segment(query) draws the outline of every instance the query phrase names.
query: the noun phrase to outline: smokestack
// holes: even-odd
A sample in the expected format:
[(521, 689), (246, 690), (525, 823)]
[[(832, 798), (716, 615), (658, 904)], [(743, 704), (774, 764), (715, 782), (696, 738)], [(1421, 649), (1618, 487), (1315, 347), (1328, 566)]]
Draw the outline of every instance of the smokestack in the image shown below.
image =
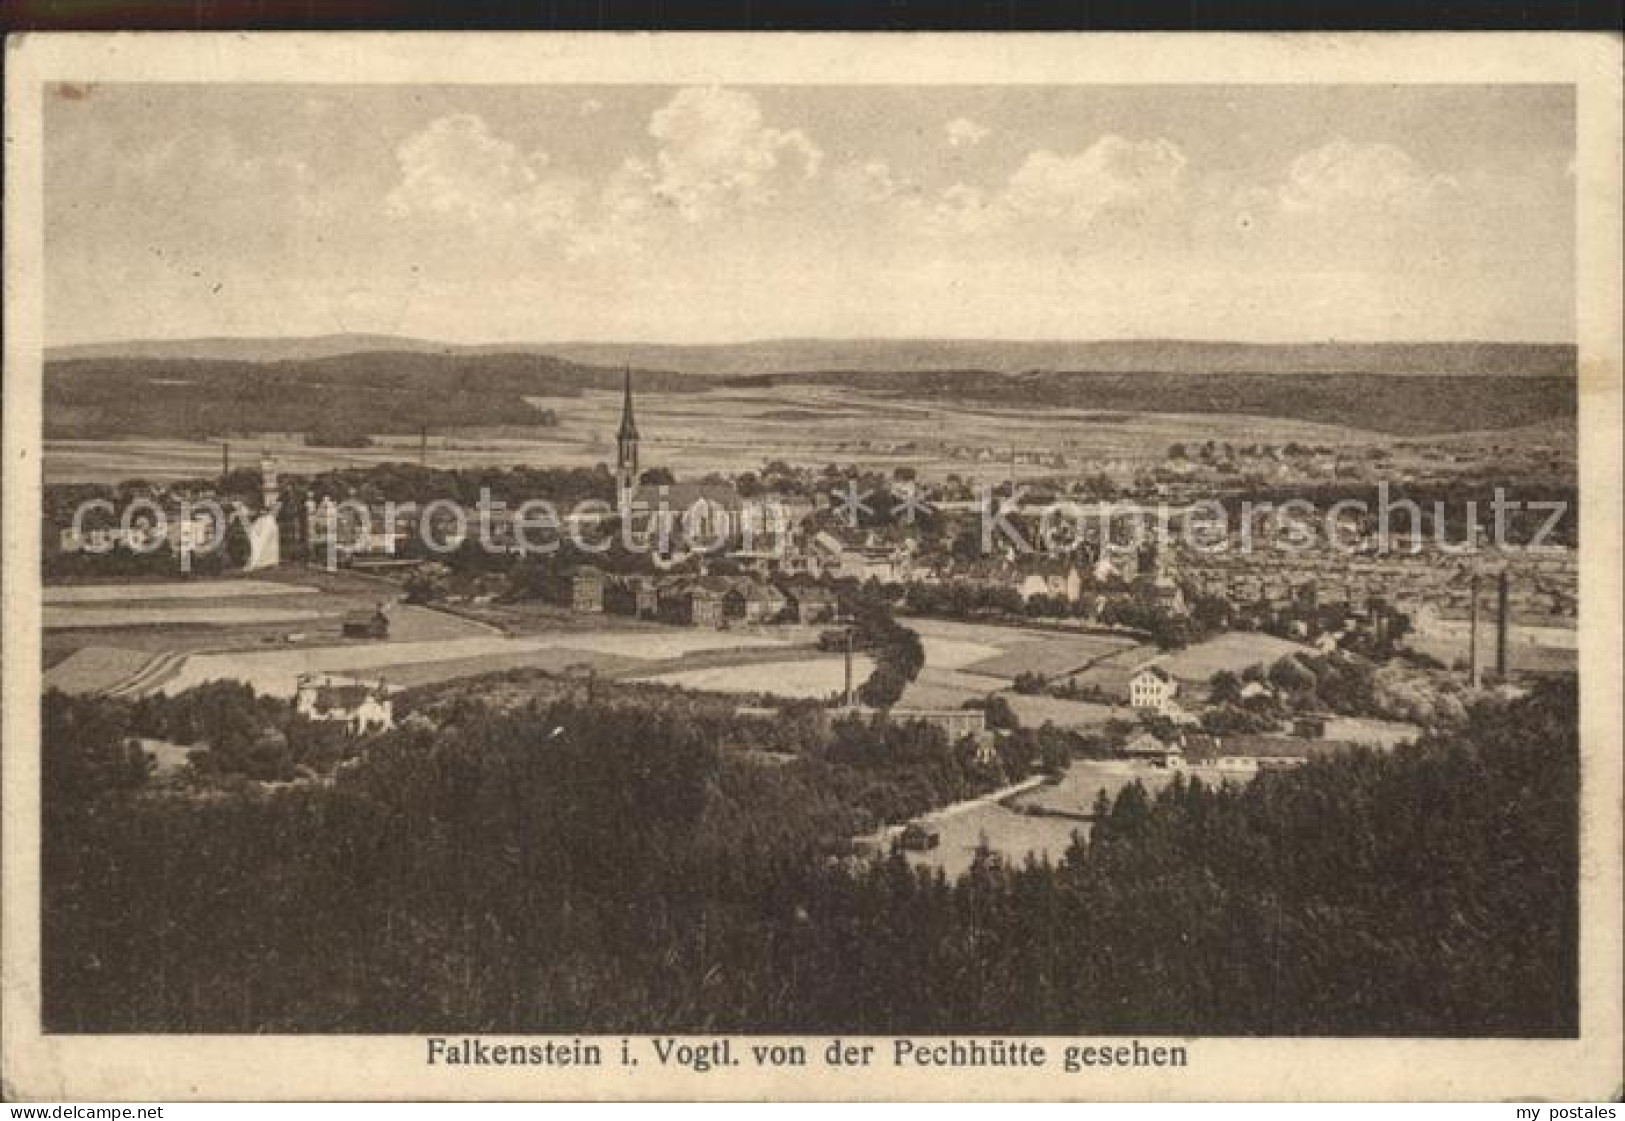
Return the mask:
[(846, 634), (844, 678), (844, 691), (845, 705), (848, 709), (855, 705), (853, 682), (853, 631), (848, 627)]
[(1509, 672), (1510, 589), (1510, 572), (1504, 568), (1499, 574), (1497, 590), (1496, 674), (1499, 680), (1505, 681)]
[(427, 425), (420, 425), (420, 466), (426, 466), (428, 446), (427, 439)]
[(230, 448), (229, 441), (222, 441), (222, 479), (225, 479), (230, 474)]
[(1475, 691), (1481, 687), (1481, 670), (1479, 654), (1479, 621), (1480, 575), (1475, 571), (1471, 577), (1470, 627), (1469, 672), (1471, 686)]

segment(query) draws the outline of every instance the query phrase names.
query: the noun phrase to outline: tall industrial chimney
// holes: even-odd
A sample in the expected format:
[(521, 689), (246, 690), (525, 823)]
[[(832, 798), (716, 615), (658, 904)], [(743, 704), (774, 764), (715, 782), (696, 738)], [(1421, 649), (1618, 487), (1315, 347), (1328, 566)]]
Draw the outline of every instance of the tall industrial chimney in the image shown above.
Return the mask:
[(420, 425), (420, 466), (426, 466), (427, 461), (428, 441), (427, 437), (428, 429), (428, 425)]
[(1510, 573), (1504, 567), (1499, 575), (1497, 589), (1496, 675), (1499, 680), (1504, 682), (1508, 677), (1510, 666), (1509, 634), (1510, 630)]
[(222, 469), (221, 476), (223, 480), (229, 476), (230, 472), (230, 446), (229, 441), (222, 441)]
[(855, 706), (853, 674), (853, 631), (848, 627), (846, 634), (844, 672), (844, 694), (845, 706), (849, 709)]
[(1476, 571), (1471, 575), (1470, 588), (1469, 663), (1470, 686), (1475, 690), (1481, 688), (1481, 669), (1479, 651), (1480, 574)]

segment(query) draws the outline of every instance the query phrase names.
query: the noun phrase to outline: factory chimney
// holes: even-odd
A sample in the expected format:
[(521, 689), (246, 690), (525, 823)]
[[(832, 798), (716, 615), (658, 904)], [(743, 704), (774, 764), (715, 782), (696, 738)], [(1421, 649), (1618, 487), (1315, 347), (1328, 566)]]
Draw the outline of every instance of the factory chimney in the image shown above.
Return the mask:
[(1498, 576), (1497, 594), (1496, 669), (1497, 679), (1503, 682), (1507, 679), (1509, 673), (1510, 589), (1510, 572), (1504, 568)]
[(1471, 575), (1470, 588), (1469, 654), (1469, 674), (1471, 687), (1476, 691), (1480, 688), (1482, 679), (1479, 650), (1480, 576), (1476, 571)]
[(222, 466), (221, 477), (223, 481), (230, 475), (230, 446), (229, 441), (222, 441)]
[(845, 708), (852, 709), (855, 705), (853, 675), (853, 630), (849, 627), (846, 631), (844, 670), (844, 698)]
[(428, 442), (427, 436), (428, 430), (428, 425), (420, 425), (420, 466), (426, 466), (427, 462)]

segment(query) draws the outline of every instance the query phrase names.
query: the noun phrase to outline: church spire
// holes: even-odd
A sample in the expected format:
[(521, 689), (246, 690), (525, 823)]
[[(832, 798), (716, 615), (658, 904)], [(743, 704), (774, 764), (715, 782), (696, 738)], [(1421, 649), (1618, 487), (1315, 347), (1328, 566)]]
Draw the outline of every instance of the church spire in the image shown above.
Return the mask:
[(623, 396), (623, 412), (617, 436), (617, 465), (616, 470), (618, 497), (618, 503), (622, 510), (626, 510), (636, 489), (638, 477), (638, 434), (634, 419), (629, 365), (625, 370)]
[(623, 440), (630, 439), (636, 440), (638, 436), (633, 414), (633, 403), (630, 376), (630, 370), (629, 366), (625, 368), (623, 395), (623, 410), (618, 434), (618, 438)]

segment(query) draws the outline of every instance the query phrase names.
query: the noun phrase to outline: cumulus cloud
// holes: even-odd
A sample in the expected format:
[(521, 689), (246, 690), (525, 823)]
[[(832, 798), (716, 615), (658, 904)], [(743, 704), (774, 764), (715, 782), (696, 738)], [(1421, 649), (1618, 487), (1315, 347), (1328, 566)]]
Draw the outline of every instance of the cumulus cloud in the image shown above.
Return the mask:
[(944, 188), (931, 197), (902, 199), (902, 205), (907, 216), (907, 225), (916, 231), (935, 236), (975, 234), (1004, 228), (1010, 224), (1013, 214), (1004, 204), (1001, 196), (972, 185), (957, 183)]
[(683, 89), (651, 116), (648, 132), (660, 143), (652, 171), (651, 192), (690, 221), (699, 221), (734, 203), (759, 203), (771, 198), (785, 178), (810, 179), (817, 174), (822, 158), (821, 149), (801, 130), (781, 130), (765, 125), (757, 99), (745, 92), (711, 87)]
[(1411, 208), (1430, 205), (1459, 188), (1454, 178), (1429, 172), (1404, 150), (1389, 143), (1356, 143), (1340, 137), (1296, 157), (1287, 169), (1284, 181), (1275, 192), (1282, 209), (1299, 213), (1331, 213), (1351, 207)]
[(1034, 151), (1012, 175), (1004, 193), (1005, 204), (1018, 213), (1087, 226), (1105, 211), (1172, 199), (1182, 187), (1187, 161), (1179, 147), (1166, 139), (1134, 141), (1108, 134), (1080, 153), (1066, 157), (1046, 150)]
[(872, 203), (887, 201), (910, 189), (907, 185), (897, 179), (888, 163), (882, 160), (875, 159), (840, 166), (833, 174), (836, 187), (845, 195), (859, 202)]
[[(628, 155), (614, 170), (596, 182), (553, 170), (545, 152), (528, 152), (492, 132), (481, 116), (464, 112), (440, 118), (401, 142), (395, 151), (401, 177), (386, 199), (387, 212), (394, 218), (431, 217), (509, 234), (526, 233), (555, 240), (572, 258), (636, 250), (656, 231), (661, 214), (673, 214), (690, 223), (772, 199), (785, 184), (817, 175), (823, 152), (801, 130), (783, 130), (766, 125), (758, 101), (747, 93), (716, 88), (682, 89), (651, 115), (647, 131), (656, 143), (653, 153)], [(591, 100), (581, 103), (583, 113), (597, 112), (602, 106)]]
[(385, 201), (390, 217), (435, 216), (503, 232), (522, 228), (546, 234), (564, 229), (576, 216), (584, 186), (574, 177), (551, 174), (544, 152), (522, 153), (517, 146), (492, 134), (483, 119), (474, 114), (457, 114), (440, 118), (402, 142), (395, 151), (402, 177)]
[(624, 161), (603, 183), (597, 192), (592, 213), (576, 226), (566, 247), (568, 255), (574, 258), (633, 253), (641, 248), (654, 214), (652, 188), (654, 181), (653, 171), (645, 161), (632, 157)]
[(1135, 141), (1108, 134), (1078, 153), (1062, 155), (1044, 148), (1030, 153), (1002, 183), (987, 188), (958, 182), (926, 198), (900, 199), (906, 223), (918, 231), (935, 235), (1033, 231), (1051, 234), (1058, 230), (1087, 231), (1104, 216), (1138, 213), (1175, 203), (1183, 196), (1187, 160), (1180, 148), (1166, 139)]
[(947, 143), (953, 148), (972, 147), (978, 144), (990, 134), (990, 129), (968, 118), (960, 117), (950, 121), (944, 126)]

